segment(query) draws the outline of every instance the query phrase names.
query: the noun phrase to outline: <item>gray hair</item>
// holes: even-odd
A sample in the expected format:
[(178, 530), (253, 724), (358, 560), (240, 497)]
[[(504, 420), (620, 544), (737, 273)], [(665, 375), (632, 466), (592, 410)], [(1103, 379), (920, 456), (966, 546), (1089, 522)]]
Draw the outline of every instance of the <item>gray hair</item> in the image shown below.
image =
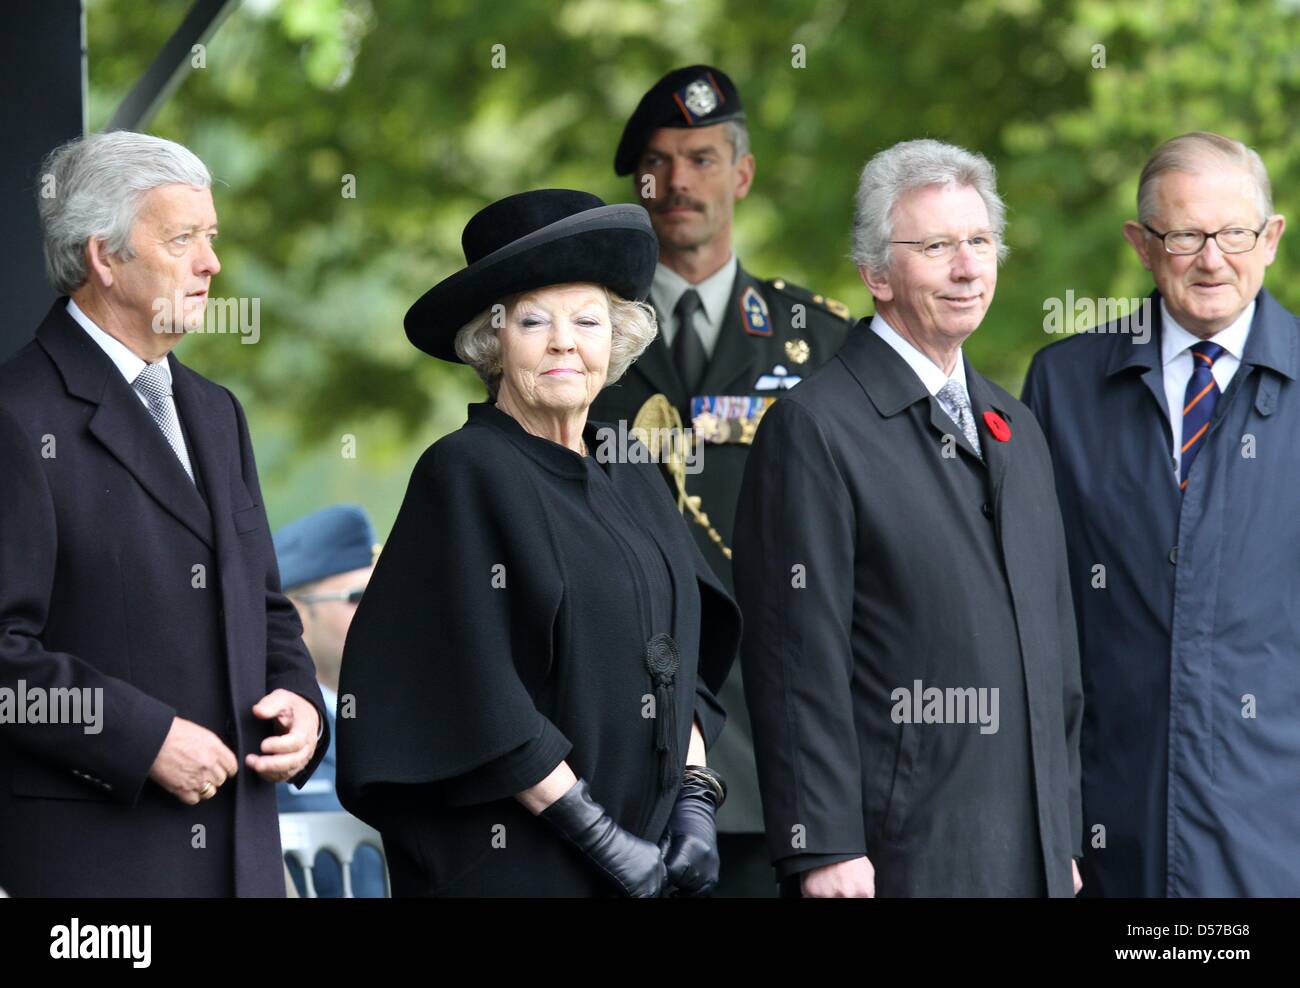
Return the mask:
[(743, 156), (750, 153), (750, 139), (745, 116), (743, 114), (725, 122), (727, 129), (728, 139), (733, 148), (733, 162), (739, 161)]
[(195, 154), (178, 143), (149, 135), (124, 131), (88, 135), (59, 146), (44, 159), (41, 170), (44, 184), (52, 181), (52, 195), (38, 195), (47, 276), (53, 288), (60, 294), (71, 294), (85, 283), (90, 274), (85, 245), (91, 237), (104, 241), (108, 253), (127, 261), (134, 257), (129, 239), (143, 198), (151, 189), (170, 184), (182, 184), (197, 188), (211, 188), (212, 180), (209, 170)]
[(989, 217), (991, 230), (998, 238), (998, 260), (1003, 260), (1009, 251), (1002, 239), (1006, 224), (1004, 203), (997, 191), (995, 167), (982, 155), (931, 138), (901, 142), (877, 154), (864, 165), (857, 191), (851, 257), (854, 262), (876, 275), (889, 271), (891, 242), (894, 238), (894, 210), (899, 201), (909, 192), (932, 186), (966, 186), (974, 189), (984, 201)]
[(1274, 213), (1270, 181), (1265, 167), (1258, 153), (1241, 142), (1212, 132), (1197, 131), (1172, 138), (1158, 147), (1144, 166), (1139, 181), (1137, 200), (1139, 221), (1146, 224), (1154, 220), (1158, 211), (1157, 194), (1157, 179), (1167, 172), (1199, 173), (1215, 166), (1239, 168), (1253, 178), (1255, 199), (1261, 223)]
[[(600, 285), (609, 305), (611, 325), (611, 351), (605, 386), (615, 383), (652, 342), (658, 332), (656, 313), (648, 303), (627, 300)], [(503, 371), (497, 325), (493, 322), (494, 306), (490, 306), (463, 326), (456, 334), (454, 347), (461, 360), (472, 367), (484, 383), (491, 398), (496, 398)], [(516, 294), (499, 303), (509, 312), (521, 296)]]

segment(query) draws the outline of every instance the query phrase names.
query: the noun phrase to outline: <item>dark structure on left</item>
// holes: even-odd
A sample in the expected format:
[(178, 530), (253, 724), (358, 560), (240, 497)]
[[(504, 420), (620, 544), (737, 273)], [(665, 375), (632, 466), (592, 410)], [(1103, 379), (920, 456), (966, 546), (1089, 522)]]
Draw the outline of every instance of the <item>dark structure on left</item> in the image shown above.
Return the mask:
[[(41, 190), (40, 162), (52, 148), (86, 133), (87, 55), (83, 0), (18, 0), (6, 12), (4, 31), (0, 31), (0, 65), (7, 67), (0, 97), (0, 132), (7, 136), (0, 162), (0, 296), (6, 318), (0, 325), (0, 360), (7, 358), (27, 342), (55, 298), (45, 279), (36, 196)], [(206, 42), (239, 0), (197, 0), (111, 118), (104, 130), (141, 130), (189, 69), (193, 45)]]

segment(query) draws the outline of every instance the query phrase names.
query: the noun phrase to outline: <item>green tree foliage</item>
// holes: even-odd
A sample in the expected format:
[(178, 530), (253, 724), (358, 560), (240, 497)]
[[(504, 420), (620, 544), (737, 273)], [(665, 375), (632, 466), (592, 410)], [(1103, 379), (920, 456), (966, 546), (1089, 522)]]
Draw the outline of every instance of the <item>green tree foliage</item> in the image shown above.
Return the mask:
[[(1137, 173), (1156, 143), (1187, 130), (1212, 129), (1240, 138), (1260, 150), (1272, 174), (1277, 210), (1289, 211), (1300, 166), (1300, 5), (1294, 0), (1203, 2), (976, 0), (949, 3), (828, 0), (509, 0), (248, 0), (230, 15), (148, 129), (193, 147), (217, 175), (223, 268), (213, 294), (260, 298), (261, 337), (255, 346), (224, 337), (188, 340), (179, 355), (237, 391), (249, 408), (274, 524), (338, 498), (360, 500), (386, 531), (419, 450), (463, 421), (465, 403), (482, 394), (473, 374), (419, 355), (404, 339), (402, 314), (419, 293), (463, 264), (458, 237), (468, 216), (494, 198), (533, 187), (585, 188), (611, 201), (634, 201), (632, 182), (614, 177), (611, 160), (624, 121), (644, 89), (669, 68), (702, 60), (723, 66), (741, 88), (748, 110), (758, 173), (753, 191), (737, 210), (737, 251), (751, 271), (795, 281), (845, 301), (858, 314), (870, 313), (870, 299), (846, 256), (857, 173), (869, 155), (899, 140), (929, 135), (982, 151), (999, 167), (1012, 247), (989, 317), (967, 346), (972, 361), (1015, 392), (1032, 353), (1046, 343), (1043, 303), (1053, 297), (1143, 296), (1150, 282), (1119, 234), (1133, 212)], [(101, 127), (189, 7), (189, 0), (90, 0), (88, 7), (92, 127)], [(1300, 307), (1300, 291), (1280, 275), (1294, 267), (1296, 250), (1288, 237), (1268, 283), (1286, 305)]]

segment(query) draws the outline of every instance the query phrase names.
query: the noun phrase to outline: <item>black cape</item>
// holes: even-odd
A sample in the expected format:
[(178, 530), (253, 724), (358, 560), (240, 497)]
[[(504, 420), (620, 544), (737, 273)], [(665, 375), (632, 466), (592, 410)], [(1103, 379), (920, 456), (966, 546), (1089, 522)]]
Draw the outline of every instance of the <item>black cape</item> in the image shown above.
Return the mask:
[[(540, 781), (565, 759), (620, 825), (651, 841), (660, 838), (676, 795), (693, 719), (699, 719), (708, 745), (716, 739), (725, 717), (713, 694), (725, 679), (740, 640), (740, 614), (698, 550), (652, 462), (602, 462), (602, 425), (589, 421), (585, 434), (591, 457), (531, 435), (493, 404), (471, 404), (466, 426), (427, 449), (414, 470), (404, 504), (350, 629), (341, 670), (337, 786), (343, 806), (382, 831), (395, 895), (603, 895), (614, 891), (607, 878), (512, 797)], [(657, 691), (646, 662), (647, 643), (665, 633), (677, 645), (678, 667), (674, 680)]]

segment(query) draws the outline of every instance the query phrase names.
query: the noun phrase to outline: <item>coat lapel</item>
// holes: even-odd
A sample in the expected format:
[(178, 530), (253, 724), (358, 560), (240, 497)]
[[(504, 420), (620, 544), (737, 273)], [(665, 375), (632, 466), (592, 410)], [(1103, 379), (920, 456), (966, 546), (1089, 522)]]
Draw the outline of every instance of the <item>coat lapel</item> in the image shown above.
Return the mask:
[[(980, 459), (961, 431), (905, 360), (871, 328), (869, 319), (863, 319), (851, 330), (839, 354), (882, 416), (889, 417), (922, 400), (928, 401), (928, 424), (938, 438), (949, 436), (978, 463)], [(1009, 416), (993, 402), (992, 392), (986, 380), (975, 372), (968, 361), (965, 365), (968, 390), (985, 454), (984, 463), (999, 486), (1008, 464), (1008, 443), (1001, 443), (992, 438), (983, 419), (983, 411), (993, 408), (1011, 424)], [(989, 459), (989, 446), (1004, 447), (993, 451)]]
[(1244, 363), (1269, 369), (1293, 381), (1300, 372), (1300, 334), (1297, 330), (1297, 318), (1289, 312), (1265, 289), (1261, 289), (1257, 297), (1256, 311), (1243, 356)]
[(965, 435), (943, 407), (935, 396), (929, 395), (927, 390), (929, 405), (929, 424), (936, 433), (943, 437), (952, 436), (957, 445), (978, 462), (979, 457), (974, 448), (967, 439)]
[[(836, 358), (842, 360), (882, 417), (891, 417), (928, 397), (928, 389), (902, 358), (876, 333), (870, 328), (870, 318), (864, 318), (851, 328)], [(933, 411), (937, 408), (942, 416), (942, 427), (936, 426), (941, 434), (953, 432), (951, 424), (936, 402), (931, 412), (931, 424), (935, 425)]]
[[(89, 421), (89, 432), (128, 470), (157, 503), (211, 547), (214, 543), (209, 510), (146, 408), (110, 360), (66, 312), (66, 299), (59, 299), (37, 333), (37, 339), (59, 369), (69, 393), (98, 406)], [(197, 425), (201, 420), (186, 418)]]
[[(963, 354), (968, 388), (983, 455), (983, 461), (989, 472), (990, 498), (995, 508), (999, 503), (1003, 485), (1013, 452), (1012, 448), (1016, 441), (1014, 421), (1004, 405), (998, 402), (988, 381), (972, 367)], [(1011, 429), (1011, 435), (1005, 442), (994, 437), (985, 419), (985, 413), (991, 411), (1001, 417)]]
[(208, 501), (209, 532), (215, 531), (217, 550), (223, 550), (226, 532), (222, 526), (214, 526), (211, 519), (230, 519), (233, 514), (226, 478), (230, 476), (231, 469), (228, 459), (229, 445), (221, 440), (228, 437), (220, 430), (232, 419), (228, 410), (216, 407), (205, 397), (198, 376), (170, 353), (169, 360), (173, 378), (173, 391), (179, 415), (188, 428), (190, 443), (190, 454), (203, 480)]
[(1107, 372), (1107, 377), (1126, 371), (1140, 372), (1141, 380), (1159, 409), (1164, 430), (1167, 435), (1170, 429), (1168, 404), (1163, 384), (1162, 342), (1163, 336), (1162, 313), (1159, 293), (1154, 291), (1149, 297), (1149, 305), (1154, 314), (1152, 318), (1153, 331), (1145, 343), (1137, 341), (1142, 338), (1137, 333), (1125, 332), (1118, 338), (1123, 342), (1114, 350)]

